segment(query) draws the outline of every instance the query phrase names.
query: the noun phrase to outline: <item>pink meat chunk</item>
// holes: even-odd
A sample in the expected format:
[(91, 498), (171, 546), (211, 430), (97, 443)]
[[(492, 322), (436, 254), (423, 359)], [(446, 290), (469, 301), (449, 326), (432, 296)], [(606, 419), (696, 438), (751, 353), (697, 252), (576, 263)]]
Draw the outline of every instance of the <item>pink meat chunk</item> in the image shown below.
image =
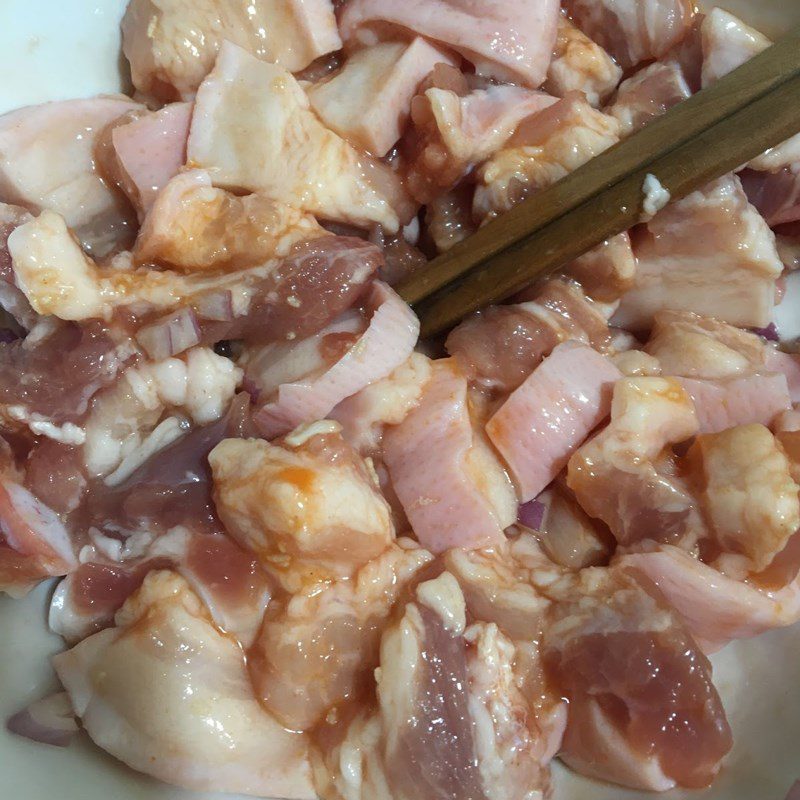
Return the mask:
[(356, 39), (371, 44), (387, 25), (411, 31), (454, 49), (474, 64), (478, 74), (537, 88), (544, 80), (555, 42), (559, 10), (557, 0), (492, 0), (477, 5), (471, 0), (410, 0), (400, 3), (389, 0), (352, 0), (345, 7), (340, 19), (340, 30), (346, 45)]
[(566, 465), (573, 452), (609, 413), (614, 382), (621, 377), (620, 371), (604, 357), (586, 345), (569, 341), (559, 345), (508, 399), (487, 424), (487, 433), (508, 464), (516, 481), (520, 502), (526, 502), (537, 496)]

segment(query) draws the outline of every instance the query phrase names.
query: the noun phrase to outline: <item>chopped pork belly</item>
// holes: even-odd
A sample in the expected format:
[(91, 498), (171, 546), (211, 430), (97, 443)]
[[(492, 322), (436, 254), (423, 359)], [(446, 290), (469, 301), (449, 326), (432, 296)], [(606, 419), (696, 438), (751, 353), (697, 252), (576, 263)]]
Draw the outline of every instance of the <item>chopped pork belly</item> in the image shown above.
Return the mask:
[(571, 262), (563, 270), (563, 274), (579, 282), (587, 296), (601, 303), (613, 303), (621, 298), (634, 284), (636, 261), (632, 248), (629, 234), (625, 232), (609, 239)]
[(411, 112), (411, 101), (421, 83), (438, 63), (453, 64), (452, 56), (421, 38), (416, 38), (411, 43), (389, 42), (362, 49), (350, 56), (340, 71), (308, 88), (308, 94), (312, 107), (327, 126), (355, 146), (378, 157), (384, 156), (400, 138)]
[[(702, 78), (703, 86), (711, 84), (769, 47), (771, 41), (765, 36), (722, 8), (714, 8), (703, 21), (701, 28), (702, 51), (703, 55)], [(754, 169), (775, 172), (800, 161), (800, 135), (796, 135), (769, 150), (749, 163)]]
[(657, 59), (664, 55), (688, 33), (694, 21), (695, 5), (689, 0), (566, 0), (564, 6), (568, 14), (583, 32), (607, 50), (625, 70), (642, 62)]
[(491, 157), (479, 170), (474, 209), (475, 216), (485, 222), (508, 210), (529, 195), (556, 182), (617, 142), (621, 127), (616, 119), (591, 107), (581, 94), (575, 92), (525, 121), (501, 150)]
[(654, 118), (663, 114), (674, 106), (691, 96), (692, 92), (679, 66), (673, 62), (664, 63), (656, 62), (637, 72), (621, 84), (612, 104), (606, 111), (617, 118), (621, 125), (621, 136), (627, 136), (644, 126)]
[(275, 200), (318, 215), (326, 219), (363, 226), (378, 222), (388, 232), (396, 232), (401, 224), (409, 221), (414, 211), (398, 176), (387, 166), (358, 151), (322, 124), (311, 109), (308, 98), (300, 85), (288, 71), (277, 65), (261, 61), (235, 45), (226, 42), (221, 49), (215, 67), (198, 91), (188, 147), (188, 157), (190, 165), (209, 170), (218, 186), (229, 189), (260, 192)]
[(446, 342), (448, 352), (453, 355), (472, 382), (499, 392), (510, 392), (517, 388), (534, 369), (559, 343), (570, 339), (586, 343), (603, 353), (610, 343), (608, 324), (602, 314), (584, 296), (579, 287), (554, 279), (530, 290), (530, 299), (516, 305), (492, 306), (469, 317), (452, 331)]
[(191, 103), (173, 103), (153, 113), (135, 112), (133, 119), (122, 118), (111, 125), (110, 136), (111, 151), (106, 163), (101, 165), (106, 179), (112, 180), (123, 189), (142, 216), (149, 210), (159, 193), (179, 171), (186, 161), (186, 150), (193, 107)]
[(123, 51), (130, 62), (133, 83), (140, 92), (162, 102), (190, 98), (213, 66), (216, 55), (223, 41), (231, 41), (266, 61), (274, 62), (291, 71), (301, 71), (319, 56), (341, 49), (332, 0), (262, 0), (247, 4), (230, 0), (131, 0), (122, 23)]
[(608, 416), (614, 382), (622, 375), (608, 360), (588, 346), (570, 340), (558, 345), (553, 351), (511, 395), (487, 423), (486, 430), (490, 439), (508, 464), (515, 481), (520, 502), (526, 502), (538, 496), (566, 465), (570, 457), (589, 435)]
[(289, 587), (297, 587), (327, 577), (348, 577), (359, 567), (381, 554), (394, 540), (394, 530), (388, 506), (379, 492), (367, 465), (340, 437), (337, 423), (321, 422), (298, 430), (275, 445), (261, 440), (225, 440), (208, 456), (214, 478), (214, 494), (217, 511), (230, 534), (244, 546), (252, 550), (267, 567)]
[(384, 438), (384, 459), (394, 487), (417, 537), (423, 546), (436, 554), (453, 547), (476, 548), (494, 545), (504, 540), (504, 530), (515, 521), (517, 504), (514, 489), (499, 460), (471, 418), (466, 377), (453, 359), (434, 361), (432, 375), (425, 387), (420, 402), (399, 425), (388, 430)]
[(717, 544), (723, 552), (731, 553), (736, 561), (742, 562), (748, 572), (761, 572), (769, 566), (800, 527), (800, 488), (790, 475), (790, 464), (779, 443), (765, 426), (757, 424), (736, 426), (721, 433), (700, 435), (690, 449), (688, 457), (696, 462), (700, 471), (703, 503)]
[(677, 547), (661, 545), (657, 548), (652, 546), (622, 556), (617, 562), (622, 567), (635, 569), (653, 581), (680, 616), (705, 652), (714, 652), (732, 640), (752, 637), (774, 628), (791, 625), (800, 620), (800, 587), (796, 578), (800, 559), (794, 554), (792, 576), (777, 583), (754, 581), (741, 581), (727, 576)]
[(557, 40), (544, 88), (549, 93), (562, 97), (571, 91), (582, 91), (592, 106), (599, 107), (613, 92), (622, 78), (622, 70), (604, 49), (590, 39), (572, 23), (563, 12), (559, 19)]
[(477, 228), (472, 219), (472, 213), (473, 191), (471, 185), (465, 184), (435, 198), (426, 206), (425, 219), (426, 231), (432, 240), (438, 253), (446, 252), (473, 233)]
[(559, 10), (557, 0), (492, 0), (477, 7), (469, 0), (410, 0), (400, 3), (389, 0), (352, 0), (345, 5), (340, 17), (340, 29), (346, 45), (356, 40), (363, 44), (373, 44), (385, 33), (392, 33), (391, 28), (399, 28), (438, 42), (460, 53), (475, 66), (477, 74), (494, 78), (500, 81), (538, 87), (544, 80), (555, 42)]
[(743, 171), (740, 175), (744, 189), (751, 204), (755, 206), (771, 227), (783, 224), (800, 222), (800, 153), (798, 159), (788, 166), (775, 171), (760, 171), (749, 169)]
[(775, 247), (775, 238), (762, 218), (748, 202), (738, 178), (730, 174), (668, 206), (644, 226), (633, 230), (634, 250), (638, 263), (634, 288), (625, 295), (613, 321), (615, 325), (633, 330), (650, 328), (654, 314), (662, 310), (684, 310), (715, 317), (741, 327), (765, 327), (771, 320), (775, 296), (775, 282), (784, 269)]
[(200, 601), (183, 579), (169, 571), (153, 572), (116, 615), (117, 627), (97, 633), (54, 659), (56, 670), (86, 731), (98, 746), (137, 770), (171, 783), (197, 790), (242, 793), (258, 796), (277, 796), (298, 800), (313, 800), (305, 737), (282, 728), (253, 698), (242, 653), (236, 642), (214, 627)]
[(701, 24), (702, 47), (703, 51), (702, 86), (707, 86), (738, 67), (768, 47), (771, 43), (768, 38), (722, 8), (712, 8)]
[(141, 106), (122, 96), (103, 96), (87, 100), (68, 100), (23, 108), (0, 117), (0, 202), (19, 204), (34, 213), (47, 209), (63, 215), (87, 251), (100, 257), (130, 241), (134, 216), (124, 196), (103, 180), (95, 166), (94, 149), (96, 138), (112, 120)]
[[(268, 439), (285, 434), (300, 424), (313, 422), (325, 417), (342, 401), (378, 380), (384, 378), (408, 359), (412, 352), (419, 334), (419, 322), (411, 310), (391, 288), (377, 281), (367, 302), (372, 313), (369, 323), (361, 336), (349, 346), (339, 359), (320, 375), (303, 375), (301, 380), (280, 385), (273, 399), (266, 397), (267, 401), (257, 413), (255, 420), (260, 430)], [(324, 336), (319, 346), (326, 347), (337, 346)]]
[(294, 244), (327, 234), (311, 215), (258, 194), (240, 197), (212, 186), (212, 178), (206, 170), (192, 170), (176, 176), (167, 183), (146, 216), (133, 251), (136, 264), (158, 264), (186, 272), (209, 270), (236, 270), (260, 264), (272, 258), (287, 256)]
[(312, 582), (287, 598), (277, 598), (268, 609), (259, 637), (248, 653), (248, 664), (257, 696), (266, 709), (290, 730), (309, 730), (328, 717), (334, 717), (353, 702), (363, 701), (371, 674), (378, 665), (378, 651), (382, 629), (387, 624), (397, 601), (412, 589), (434, 557), (408, 540), (402, 540), (359, 569), (350, 580)]
[(569, 716), (560, 758), (583, 774), (643, 790), (662, 791), (678, 786), (698, 788), (710, 785), (733, 741), (719, 697), (711, 681), (711, 665), (665, 603), (649, 594), (645, 586), (621, 570), (586, 569), (543, 590), (560, 601), (553, 606), (553, 623), (545, 629), (543, 640), (544, 663), (551, 677), (569, 701)]
[(626, 545), (642, 539), (657, 537), (663, 541), (681, 542), (691, 549), (703, 531), (703, 523), (695, 502), (683, 477), (676, 473), (674, 458), (669, 446), (689, 439), (698, 432), (698, 424), (692, 401), (676, 379), (646, 377), (619, 380), (614, 389), (610, 424), (575, 453), (569, 461), (567, 482), (584, 511), (606, 523), (620, 544)]
[(549, 794), (548, 739), (514, 679), (515, 646), (491, 624), (477, 623), (467, 627), (464, 598), (455, 579), (446, 573), (417, 587), (414, 602), (408, 604), (402, 617), (387, 628), (381, 639), (376, 708), (355, 716), (344, 731), (324, 730), (316, 735), (320, 754), (313, 760), (316, 785), (323, 797), (351, 800), (412, 800), (420, 796), (440, 800), (459, 797), (465, 800), (540, 800)]
[(452, 188), (476, 165), (486, 160), (503, 146), (521, 122), (556, 102), (555, 98), (546, 93), (509, 85), (499, 85), (476, 90), (462, 95), (452, 89), (433, 86), (414, 98), (411, 107), (411, 114), (414, 127), (404, 142), (410, 162), (408, 180), (410, 190), (417, 201), (428, 202), (443, 192)]

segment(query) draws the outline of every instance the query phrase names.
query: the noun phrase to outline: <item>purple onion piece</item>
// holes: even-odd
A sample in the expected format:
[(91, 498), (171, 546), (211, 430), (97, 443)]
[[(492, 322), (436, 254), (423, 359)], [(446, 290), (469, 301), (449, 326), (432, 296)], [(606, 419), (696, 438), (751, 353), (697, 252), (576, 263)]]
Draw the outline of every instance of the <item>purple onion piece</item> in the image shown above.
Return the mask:
[(760, 336), (768, 341), (779, 343), (780, 339), (778, 330), (775, 323), (771, 323), (765, 328), (756, 328), (750, 329), (753, 333)]
[(789, 791), (785, 800), (800, 800), (800, 780), (797, 780), (792, 786)]
[(0, 329), (0, 343), (11, 343), (19, 340), (20, 336), (14, 331), (10, 329)]
[(201, 333), (196, 314), (192, 308), (184, 307), (175, 312), (154, 322), (142, 328), (136, 335), (137, 340), (151, 359), (158, 361), (176, 355), (185, 351), (201, 343)]
[(544, 520), (546, 509), (546, 505), (538, 500), (535, 499), (520, 505), (518, 509), (518, 522), (526, 527), (536, 530), (539, 530)]
[(193, 303), (197, 316), (201, 319), (213, 321), (228, 322), (234, 320), (233, 297), (231, 290), (220, 290), (202, 294), (195, 298)]
[(6, 724), (8, 730), (12, 733), (37, 742), (59, 747), (66, 747), (78, 732), (79, 728), (68, 696), (65, 691), (44, 698), (34, 703), (11, 717)]

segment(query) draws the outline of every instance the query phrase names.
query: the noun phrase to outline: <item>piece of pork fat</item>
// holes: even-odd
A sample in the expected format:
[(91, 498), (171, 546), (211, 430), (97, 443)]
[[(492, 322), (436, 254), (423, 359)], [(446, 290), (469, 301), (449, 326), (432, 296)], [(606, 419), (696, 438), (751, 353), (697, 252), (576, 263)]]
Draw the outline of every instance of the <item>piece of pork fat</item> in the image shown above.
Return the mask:
[(476, 218), (484, 223), (504, 212), (535, 192), (556, 182), (617, 142), (620, 134), (620, 125), (616, 119), (593, 108), (586, 100), (582, 93), (574, 92), (523, 122), (502, 148), (480, 167), (473, 211)]
[(403, 616), (386, 630), (381, 641), (380, 666), (377, 672), (377, 707), (360, 712), (346, 727), (328, 725), (316, 735), (319, 752), (312, 755), (316, 787), (321, 796), (351, 800), (412, 800), (421, 796), (435, 800), (540, 800), (549, 792), (548, 757), (536, 718), (515, 683), (512, 666), (516, 655), (514, 645), (493, 626), (481, 622), (467, 628), (464, 599), (454, 578), (446, 573), (417, 587), (415, 601), (406, 606)]
[(87, 100), (72, 100), (27, 107), (0, 116), (0, 202), (19, 204), (35, 214), (46, 208), (63, 215), (74, 230), (87, 252), (100, 256), (129, 244), (134, 232), (135, 216), (123, 195), (102, 179), (95, 165), (94, 148), (96, 139), (108, 123), (127, 112), (142, 107), (125, 97), (103, 96)]
[(270, 259), (287, 256), (296, 243), (314, 239), (327, 234), (313, 216), (256, 193), (242, 197), (212, 186), (212, 178), (206, 170), (192, 170), (173, 177), (161, 191), (144, 220), (133, 250), (134, 264), (155, 264), (186, 272), (220, 270), (227, 271), (238, 270), (264, 263)]
[[(151, 356), (175, 355), (196, 344), (212, 344), (225, 338), (264, 342), (302, 338), (318, 331), (361, 298), (384, 261), (377, 246), (355, 238), (328, 236), (296, 244), (285, 258), (271, 259), (263, 264), (237, 272), (185, 275), (174, 271), (147, 269), (101, 269), (79, 249), (60, 215), (44, 211), (38, 218), (15, 229), (8, 239), (15, 279), (36, 311), (70, 320), (110, 319), (117, 310), (134, 307), (137, 319), (143, 317), (157, 326), (139, 343), (148, 351), (149, 343), (158, 348)], [(58, 281), (64, 290), (55, 295), (50, 288), (50, 281)], [(166, 318), (152, 318), (160, 312), (170, 312)], [(173, 325), (178, 328), (177, 342)]]
[(16, 480), (14, 475), (5, 470), (0, 479), (0, 591), (15, 597), (23, 596), (42, 580), (48, 577), (64, 575), (76, 568), (78, 564), (70, 535), (58, 515)]
[(770, 323), (775, 299), (775, 282), (784, 269), (776, 249), (774, 236), (763, 219), (748, 202), (738, 177), (728, 175), (666, 207), (645, 225), (634, 229), (632, 236), (633, 246), (638, 263), (634, 288), (624, 296), (612, 322), (620, 327), (631, 330), (649, 329), (655, 314), (663, 310), (683, 310), (717, 318), (737, 326), (763, 328)]
[(625, 545), (647, 538), (680, 544), (690, 550), (705, 531), (696, 502), (677, 467), (670, 445), (686, 441), (697, 433), (698, 424), (692, 401), (676, 379), (646, 377), (622, 379), (614, 387), (610, 424), (573, 455), (568, 466), (567, 483), (586, 513), (606, 523), (620, 544)]
[[(380, 282), (376, 282), (366, 303), (372, 317), (362, 335), (352, 343), (336, 362), (320, 374), (303, 375), (301, 380), (280, 384), (274, 397), (264, 396), (267, 402), (256, 412), (255, 421), (264, 436), (270, 439), (287, 433), (299, 425), (324, 418), (343, 400), (378, 380), (384, 378), (408, 359), (416, 344), (419, 332), (419, 322), (405, 302), (388, 286)], [(332, 345), (323, 335), (319, 346), (323, 347)]]
[(227, 414), (243, 372), (229, 360), (204, 347), (194, 347), (177, 357), (171, 357), (155, 362), (140, 360), (126, 370), (115, 384), (93, 398), (84, 426), (86, 432), (83, 457), (89, 476), (105, 479), (106, 485), (115, 486), (132, 474), (150, 455), (179, 438), (193, 425), (199, 426), (211, 424)]
[(412, 128), (400, 145), (408, 163), (408, 186), (417, 202), (427, 203), (454, 187), (476, 165), (486, 160), (504, 145), (522, 121), (555, 103), (557, 99), (545, 93), (509, 85), (491, 86), (463, 94), (453, 89), (434, 85), (412, 99), (411, 110)]
[(186, 163), (186, 150), (193, 107), (191, 103), (172, 103), (154, 112), (138, 110), (124, 115), (111, 123), (96, 144), (95, 153), (103, 177), (123, 190), (138, 212), (140, 222), (153, 204), (158, 194)]
[(794, 567), (790, 570), (781, 570), (779, 580), (763, 580), (771, 571), (744, 581), (729, 577), (677, 547), (645, 543), (634, 551), (620, 555), (615, 562), (622, 568), (634, 568), (653, 581), (682, 619), (694, 637), (707, 653), (715, 652), (732, 640), (756, 636), (771, 629), (791, 625), (800, 620), (800, 585), (797, 579), (797, 554), (793, 556)]
[(248, 4), (231, 0), (131, 0), (122, 22), (123, 51), (130, 63), (134, 86), (144, 95), (161, 102), (191, 98), (212, 67), (218, 51), (224, 40), (233, 42), (266, 61), (274, 62), (291, 71), (301, 71), (319, 57), (340, 49), (341, 45), (331, 0), (290, 0), (261, 0)]
[(536, 88), (544, 81), (553, 50), (560, 7), (556, 0), (495, 0), (478, 8), (468, 0), (414, 0), (400, 4), (386, 0), (353, 0), (346, 4), (339, 17), (340, 30), (346, 46), (354, 43), (373, 44), (384, 35), (393, 36), (398, 28), (438, 42), (458, 52), (473, 64), (478, 75), (494, 78), (502, 82), (516, 83)]
[(716, 433), (738, 425), (753, 423), (770, 424), (776, 415), (790, 407), (790, 397), (787, 381), (777, 361), (781, 355), (767, 346), (762, 338), (715, 319), (686, 312), (665, 311), (656, 314), (652, 334), (645, 348), (647, 353), (657, 358), (664, 374), (678, 376), (683, 387), (693, 400), (701, 433)]
[[(15, 283), (11, 255), (8, 248), (8, 238), (17, 227), (30, 221), (32, 217), (28, 211), (18, 206), (0, 203), (0, 307), (11, 317), (18, 327), (14, 332), (19, 334), (24, 330), (30, 330), (36, 323), (38, 316), (33, 310), (24, 294)], [(9, 319), (8, 323), (13, 325)]]
[(685, 37), (692, 27), (696, 11), (694, 4), (687, 0), (565, 0), (564, 7), (568, 15), (584, 33), (603, 47), (626, 70), (643, 62), (660, 58)]
[[(609, 239), (572, 261), (561, 270), (561, 274), (578, 282), (587, 296), (599, 303), (607, 304), (615, 310), (614, 304), (629, 290), (633, 287), (636, 269), (636, 260), (633, 253), (629, 234), (625, 232)], [(521, 293), (515, 299), (520, 300), (529, 295), (535, 300), (535, 289), (530, 289)]]
[(716, 545), (720, 552), (715, 562), (722, 571), (734, 577), (746, 576), (750, 573), (760, 573), (767, 569), (784, 550), (800, 526), (800, 488), (791, 476), (791, 465), (779, 442), (767, 428), (758, 424), (736, 426), (720, 433), (699, 435), (686, 456), (695, 470), (707, 519)]
[(399, 424), (385, 431), (383, 457), (395, 490), (418, 540), (430, 551), (439, 553), (452, 547), (479, 548), (505, 541), (504, 531), (516, 518), (516, 498), (512, 484), (482, 431), (471, 419), (466, 377), (452, 358), (433, 362), (431, 376), (424, 388), (420, 402)]
[(621, 126), (621, 136), (628, 136), (692, 95), (692, 92), (679, 65), (674, 61), (653, 63), (635, 73), (620, 85), (612, 103), (605, 111), (617, 118)]
[(513, 305), (491, 306), (469, 317), (452, 331), (446, 341), (447, 350), (456, 360), (471, 382), (498, 393), (508, 393), (516, 389), (546, 356), (560, 343), (571, 339), (588, 344), (600, 352), (608, 352), (610, 342), (607, 321), (597, 308), (586, 299), (579, 286), (559, 280), (552, 280), (525, 292), (526, 301)]
[[(732, 14), (720, 8), (714, 8), (704, 19), (700, 29), (703, 55), (702, 78), (703, 87), (709, 85), (741, 65), (767, 48), (772, 43), (768, 38)], [(800, 162), (800, 134), (770, 149), (749, 163), (752, 168), (769, 172), (776, 172), (794, 163)]]
[(373, 670), (378, 666), (378, 653), (381, 634), (399, 598), (408, 594), (434, 557), (408, 540), (401, 540), (358, 569), (350, 579), (328, 583), (312, 581), (292, 595), (278, 595), (269, 606), (258, 638), (248, 652), (248, 666), (257, 697), (267, 710), (289, 729), (307, 731), (322, 722), (347, 712), (348, 705), (369, 701)]
[(326, 219), (366, 227), (376, 222), (392, 234), (413, 217), (415, 208), (407, 196), (400, 177), (386, 165), (357, 150), (322, 124), (315, 114), (303, 89), (291, 74), (280, 66), (261, 61), (230, 42), (224, 42), (214, 69), (198, 90), (188, 146), (188, 158), (191, 165), (210, 170), (216, 185), (230, 190), (260, 192), (273, 199)]
[(524, 503), (536, 497), (567, 464), (570, 457), (589, 435), (607, 416), (610, 410), (614, 382), (623, 376), (610, 361), (590, 347), (573, 341), (567, 341), (559, 345), (510, 396), (485, 425), (488, 437), (504, 458), (515, 481), (519, 501)]
[(169, 783), (200, 791), (217, 791), (308, 800), (316, 797), (311, 785), (305, 737), (282, 728), (253, 698), (242, 652), (235, 640), (216, 629), (197, 597), (182, 578), (170, 571), (152, 572), (116, 615), (116, 627), (99, 632), (54, 659), (54, 665), (84, 728), (98, 746), (135, 769)]
[(419, 37), (410, 42), (387, 42), (358, 50), (349, 57), (342, 68), (330, 77), (313, 85), (307, 90), (312, 107), (327, 126), (355, 146), (378, 157), (384, 157), (400, 138), (410, 115), (411, 101), (422, 82), (438, 63), (454, 65), (456, 60), (445, 51)]
[(620, 569), (591, 568), (561, 579), (545, 591), (558, 601), (551, 606), (551, 619), (543, 635), (543, 657), (547, 674), (569, 701), (568, 724), (560, 755), (565, 762), (583, 774), (638, 789), (662, 791), (676, 787), (699, 788), (710, 784), (720, 768), (720, 762), (732, 746), (732, 737), (719, 696), (711, 681), (711, 665), (663, 599), (650, 593), (648, 586)]
[(104, 535), (95, 529), (90, 531), (90, 544), (81, 551), (81, 565), (60, 583), (53, 594), (49, 614), (49, 627), (72, 645), (90, 635), (113, 625), (115, 615), (125, 602), (141, 585), (150, 571), (172, 569), (180, 573), (203, 602), (217, 627), (234, 637), (246, 648), (254, 642), (273, 591), (273, 585), (252, 554), (245, 551), (224, 533), (203, 534), (178, 525), (160, 537), (146, 530), (136, 532), (124, 539)]
[(561, 97), (572, 91), (581, 91), (592, 106), (598, 107), (614, 92), (622, 77), (622, 70), (605, 50), (588, 37), (572, 23), (562, 10), (558, 24), (556, 44), (548, 70), (547, 79), (543, 88), (551, 94)]
[(291, 592), (310, 582), (336, 577), (347, 578), (357, 569), (382, 553), (394, 540), (394, 530), (388, 506), (381, 495), (365, 461), (340, 437), (338, 424), (324, 421), (300, 429), (273, 444), (260, 440), (224, 440), (208, 456), (214, 482), (214, 498), (217, 511), (230, 535), (257, 555), (261, 561)]

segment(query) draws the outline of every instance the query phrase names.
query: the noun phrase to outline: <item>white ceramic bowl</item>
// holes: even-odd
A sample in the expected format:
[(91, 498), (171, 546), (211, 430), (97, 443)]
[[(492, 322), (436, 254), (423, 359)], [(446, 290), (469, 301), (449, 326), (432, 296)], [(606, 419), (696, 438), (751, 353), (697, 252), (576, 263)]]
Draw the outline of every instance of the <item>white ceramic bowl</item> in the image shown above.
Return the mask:
[[(667, 800), (691, 796), (695, 800), (782, 800), (800, 773), (800, 627), (732, 645), (714, 659), (716, 681), (727, 707), (737, 743), (713, 789), (700, 793), (668, 793)], [(125, 67), (120, 57), (118, 23), (128, 0), (0, 0), (0, 113), (25, 104), (119, 90), (126, 86)], [(98, 751), (85, 736), (65, 750), (38, 745), (10, 735), (0, 729), (0, 800), (198, 800), (212, 796), (186, 793), (134, 773)], [(42, 694), (54, 683), (47, 657), (61, 648), (61, 640), (46, 631), (45, 610), (51, 587), (43, 586), (22, 602), (0, 598), (0, 720), (5, 718)], [(720, 4), (772, 35), (800, 21), (800, 0), (721, 0)], [(557, 767), (557, 800), (641, 800), (656, 797), (582, 780)], [(783, 319), (800, 319), (795, 305), (781, 309)]]

